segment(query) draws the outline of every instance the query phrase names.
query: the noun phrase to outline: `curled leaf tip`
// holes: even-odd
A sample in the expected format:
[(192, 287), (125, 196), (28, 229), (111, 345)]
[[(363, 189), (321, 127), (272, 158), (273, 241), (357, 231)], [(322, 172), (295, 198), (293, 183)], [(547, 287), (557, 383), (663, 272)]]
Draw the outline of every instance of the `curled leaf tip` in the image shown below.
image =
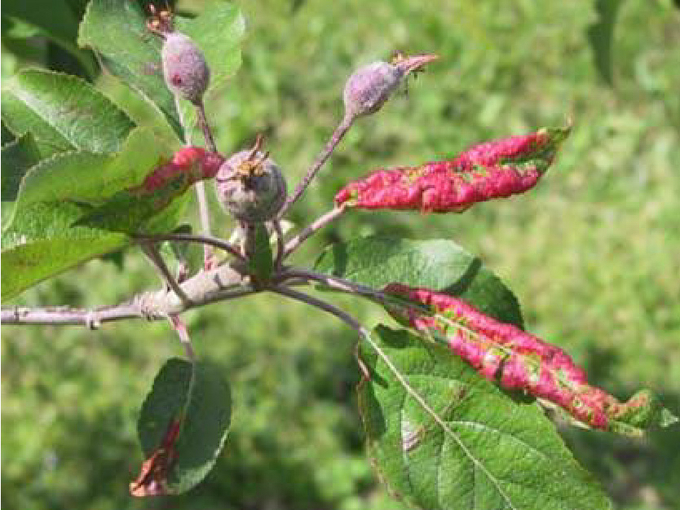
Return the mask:
[(399, 284), (391, 284), (384, 289), (387, 294), (407, 300), (387, 305), (387, 310), (395, 319), (437, 342), (445, 344), (483, 376), (507, 389), (520, 389), (537, 398), (555, 404), (576, 420), (590, 427), (634, 436), (638, 436), (651, 427), (672, 425), (678, 419), (664, 408), (657, 397), (648, 390), (642, 390), (623, 403), (601, 389), (589, 384), (585, 373), (566, 352), (512, 325), (500, 322), (484, 314), (458, 298), (422, 288), (413, 288)]

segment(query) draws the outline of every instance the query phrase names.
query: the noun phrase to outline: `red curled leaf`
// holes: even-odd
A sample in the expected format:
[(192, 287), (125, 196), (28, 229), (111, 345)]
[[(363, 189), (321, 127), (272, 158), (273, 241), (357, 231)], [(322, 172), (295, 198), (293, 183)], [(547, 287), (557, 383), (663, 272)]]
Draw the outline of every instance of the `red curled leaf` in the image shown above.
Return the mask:
[(141, 186), (134, 189), (143, 193), (150, 193), (162, 187), (180, 175), (186, 175), (187, 186), (198, 181), (214, 177), (219, 169), (224, 159), (218, 154), (209, 152), (202, 148), (189, 146), (182, 148), (174, 154), (171, 161), (159, 166), (150, 174), (145, 179)]
[(414, 167), (402, 167), (374, 172), (365, 178), (345, 186), (335, 197), (336, 205), (347, 204), (355, 208), (376, 209), (418, 210), (424, 212), (462, 212), (474, 203), (521, 193), (530, 189), (534, 186), (553, 161), (560, 144), (568, 135), (570, 127), (560, 128), (544, 128), (535, 133), (492, 141), (474, 146), (450, 161), (432, 162)]
[(167, 482), (168, 474), (177, 457), (177, 453), (175, 449), (175, 444), (179, 435), (181, 424), (181, 419), (173, 419), (169, 424), (165, 435), (160, 446), (156, 449), (148, 459), (143, 462), (139, 475), (136, 480), (130, 483), (130, 495), (137, 497), (142, 497), (164, 495), (169, 494), (168, 486)]
[(500, 322), (482, 313), (460, 299), (423, 288), (415, 288), (393, 283), (385, 288), (385, 292), (427, 306), (423, 308), (397, 304), (387, 306), (392, 316), (430, 338), (447, 345), (482, 375), (508, 389), (521, 389), (538, 398), (552, 403), (561, 408), (578, 421), (594, 428), (639, 436), (642, 430), (655, 425), (666, 426), (678, 420), (663, 408), (656, 397), (647, 390), (639, 391), (624, 404), (600, 389), (589, 385), (584, 371), (576, 365), (566, 352), (512, 325)]
[(169, 162), (158, 165), (144, 180), (140, 185), (118, 192), (102, 204), (91, 209), (74, 224), (127, 233), (139, 233), (144, 231), (144, 226), (152, 218), (158, 215), (180, 197), (194, 184), (198, 181), (214, 177), (224, 160), (220, 155), (198, 147), (184, 147), (175, 153)]

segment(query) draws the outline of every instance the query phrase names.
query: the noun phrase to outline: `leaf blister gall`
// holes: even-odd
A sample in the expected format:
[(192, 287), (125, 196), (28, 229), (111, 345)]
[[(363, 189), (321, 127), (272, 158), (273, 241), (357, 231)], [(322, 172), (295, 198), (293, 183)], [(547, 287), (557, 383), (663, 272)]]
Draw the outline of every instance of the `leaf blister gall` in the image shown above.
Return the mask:
[(565, 351), (521, 330), (513, 325), (505, 324), (483, 314), (460, 299), (423, 288), (413, 288), (399, 284), (391, 284), (384, 289), (387, 293), (424, 305), (426, 309), (401, 304), (389, 305), (387, 309), (396, 319), (407, 324), (424, 335), (448, 346), (487, 379), (498, 382), (502, 387), (513, 390), (520, 389), (537, 398), (546, 400), (560, 406), (577, 420), (594, 428), (632, 435), (641, 435), (646, 428), (663, 425), (668, 414), (650, 391), (644, 390), (636, 394), (624, 403), (600, 389), (589, 384), (585, 372), (577, 366)]
[(568, 134), (569, 128), (539, 131), (525, 136), (517, 136), (485, 143), (472, 147), (451, 161), (434, 162), (414, 167), (404, 167), (377, 171), (363, 179), (349, 184), (336, 195), (335, 202), (339, 205), (349, 202), (350, 207), (365, 209), (417, 210), (437, 213), (462, 212), (475, 203), (525, 192), (535, 186), (553, 160), (560, 144)]
[[(533, 400), (517, 402), (488, 381), (525, 392), (561, 406), (582, 422), (598, 428), (636, 434), (651, 424), (667, 425), (677, 420), (645, 389), (624, 403), (588, 384), (585, 375), (564, 352), (524, 332), (519, 305), (513, 294), (475, 258), (448, 243), (436, 254), (400, 248), (399, 242), (387, 241), (399, 249), (385, 257), (371, 250), (381, 243), (366, 243), (363, 254), (334, 253), (334, 273), (348, 272), (359, 284), (282, 264), (286, 258), (312, 234), (339, 216), (347, 207), (415, 209), (424, 212), (462, 212), (475, 203), (526, 191), (535, 185), (552, 162), (567, 129), (548, 130), (474, 146), (454, 160), (381, 171), (340, 191), (336, 208), (286, 242), (280, 219), (306, 188), (356, 119), (377, 112), (403, 82), (403, 78), (436, 58), (433, 54), (409, 58), (399, 52), (391, 61), (371, 63), (352, 74), (344, 89), (345, 116), (289, 201), (280, 168), (256, 145), (243, 162), (224, 168), (228, 176), (217, 184), (220, 199), (245, 234), (240, 248), (211, 236), (206, 207), (200, 207), (203, 234), (191, 240), (221, 246), (235, 258), (212, 263), (207, 249), (203, 268), (210, 277), (234, 271), (209, 283), (219, 286), (217, 294), (184, 278), (205, 284), (205, 273), (192, 276), (180, 268), (175, 281), (159, 256), (155, 262), (167, 285), (146, 302), (130, 301), (131, 316), (170, 317), (192, 363), (174, 359), (162, 368), (142, 411), (138, 429), (145, 459), (130, 492), (136, 496), (179, 494), (196, 485), (209, 472), (224, 442), (230, 419), (230, 394), (220, 376), (196, 359), (185, 327), (166, 303), (177, 297), (181, 310), (253, 292), (274, 291), (329, 311), (356, 329), (369, 351), (367, 364), (358, 359), (365, 378), (360, 397), (369, 445), (389, 480), (408, 501), (432, 510), (449, 507), (535, 509), (606, 509), (605, 497), (574, 462)], [(187, 146), (167, 159), (154, 141), (136, 152), (105, 157), (105, 153), (118, 152), (133, 126), (125, 114), (106, 104), (84, 87), (78, 88), (100, 105), (50, 98), (47, 123), (29, 113), (27, 96), (17, 93), (7, 101), (14, 130), (38, 139), (38, 158), (74, 148), (101, 153), (101, 159), (81, 151), (37, 164), (33, 174), (19, 167), (13, 173), (24, 185), (18, 218), (5, 238), (13, 245), (3, 259), (3, 292), (13, 293), (89, 258), (136, 241), (154, 243), (166, 238), (182, 241), (173, 229), (189, 185), (214, 176), (222, 166), (202, 101), (205, 91), (229, 76), (237, 65), (242, 21), (236, 7), (215, 3), (192, 21), (178, 19), (176, 32), (171, 11), (154, 9), (144, 29), (138, 3), (115, 0), (90, 0), (80, 39), (100, 53), (101, 61), (159, 108), (180, 137), (189, 140), (195, 119), (213, 153)], [(390, 310), (433, 344), (377, 329), (378, 343), (353, 317), (323, 301), (293, 290), (293, 286), (314, 282), (382, 302), (391, 298), (378, 291), (380, 278), (423, 288), (387, 287), (431, 307), (426, 313), (409, 305)], [(90, 329), (99, 326), (96, 310), (71, 312)], [(96, 116), (112, 121), (92, 137), (79, 127), (91, 128)], [(102, 180), (89, 178), (110, 164), (116, 172)], [(171, 235), (131, 239), (129, 234), (173, 231)], [(119, 319), (123, 305), (107, 309), (106, 321)], [(164, 79), (150, 69), (161, 55)], [(164, 39), (146, 44), (149, 30)], [(279, 242), (276, 257), (272, 254), (272, 231)], [(17, 186), (9, 185), (7, 197), (16, 198)], [(233, 283), (236, 293), (220, 292)], [(17, 307), (12, 320), (23, 320)], [(216, 69), (212, 81), (208, 61)], [(194, 291), (187, 298), (182, 285)], [(58, 315), (64, 310), (37, 312)], [(464, 301), (449, 297), (468, 294)], [(200, 185), (199, 204), (205, 205)], [(378, 266), (367, 269), (366, 259)]]

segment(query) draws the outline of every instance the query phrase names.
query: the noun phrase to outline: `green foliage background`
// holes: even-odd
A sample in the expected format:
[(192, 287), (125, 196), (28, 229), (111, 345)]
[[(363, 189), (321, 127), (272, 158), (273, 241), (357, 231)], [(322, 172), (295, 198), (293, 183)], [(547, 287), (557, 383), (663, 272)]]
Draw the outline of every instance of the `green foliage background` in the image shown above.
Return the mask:
[[(522, 197), (478, 206), (460, 216), (354, 212), (323, 234), (296, 258), (311, 264), (317, 251), (330, 241), (375, 233), (396, 233), (415, 238), (450, 238), (477, 255), (515, 291), (523, 306), (527, 329), (566, 348), (587, 370), (593, 382), (624, 398), (643, 385), (658, 391), (671, 411), (680, 411), (680, 95), (680, 11), (668, 0), (622, 3), (614, 33), (614, 88), (604, 85), (594, 66), (585, 30), (596, 20), (593, 2), (469, 1), (295, 1), (241, 2), (248, 25), (241, 72), (207, 102), (220, 147), (226, 154), (249, 145), (258, 131), (266, 134), (269, 148), (294, 185), (341, 116), (341, 87), (352, 69), (401, 49), (410, 53), (435, 51), (443, 58), (375, 116), (357, 123), (304, 201), (293, 209), (293, 219), (300, 224), (328, 209), (338, 187), (377, 166), (416, 163), (451, 156), (472, 143), (573, 120), (575, 127), (556, 165), (535, 191)], [(167, 324), (117, 323), (92, 333), (82, 328), (4, 327), (2, 333), (2, 502), (7, 508), (40, 509), (84, 508), (399, 509), (377, 482), (365, 457), (354, 389), (358, 374), (352, 354), (354, 335), (331, 317), (274, 296), (259, 296), (213, 306), (186, 315), (199, 354), (219, 364), (233, 386), (233, 427), (216, 468), (199, 488), (177, 499), (133, 500), (126, 492), (141, 463), (135, 428), (139, 408), (155, 374), (166, 359), (182, 352)], [(680, 499), (680, 433), (673, 427), (638, 441), (574, 429), (563, 431), (579, 460), (601, 480), (621, 510), (673, 509)], [(113, 261), (95, 261), (25, 293), (17, 303), (85, 306), (118, 302), (158, 281), (138, 252), (129, 251), (121, 269)], [(108, 76), (98, 78), (107, 94), (145, 120), (156, 115)], [(379, 309), (332, 297), (370, 325), (382, 316)], [(3, 79), (24, 64), (3, 51)], [(229, 224), (215, 207), (216, 227), (226, 235)], [(202, 1), (178, 2), (178, 8), (199, 11)]]

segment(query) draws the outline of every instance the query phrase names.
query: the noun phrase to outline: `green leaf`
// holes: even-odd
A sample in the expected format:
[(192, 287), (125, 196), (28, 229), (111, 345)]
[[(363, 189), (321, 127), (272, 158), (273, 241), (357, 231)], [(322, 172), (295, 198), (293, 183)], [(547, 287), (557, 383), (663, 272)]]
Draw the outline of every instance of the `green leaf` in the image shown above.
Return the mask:
[(123, 189), (139, 185), (147, 174), (157, 166), (168, 149), (159, 142), (148, 128), (137, 128), (130, 135), (119, 153), (113, 154), (97, 154), (89, 152), (65, 152), (44, 160), (28, 172), (21, 183), (16, 205), (17, 215), (27, 216), (21, 212), (23, 208), (35, 203), (44, 202), (82, 202), (94, 204), (101, 203)]
[(358, 389), (359, 405), (367, 437), (369, 453), (378, 471), (393, 493), (414, 507), (426, 509), (485, 510), (509, 509), (520, 510), (601, 510), (611, 508), (611, 504), (596, 481), (577, 464), (550, 422), (536, 404), (516, 401), (503, 393), (443, 347), (432, 344), (424, 348), (422, 341), (406, 332), (380, 326), (362, 344), (362, 359), (371, 372), (371, 379), (363, 381)]
[(80, 25), (78, 43), (82, 47), (90, 47), (100, 56), (100, 60), (108, 71), (119, 78), (139, 93), (143, 98), (159, 110), (179, 137), (183, 140), (183, 133), (173, 95), (166, 86), (161, 72), (161, 41), (146, 29), (146, 16), (138, 2), (132, 2), (116, 0), (92, 0)]
[(597, 70), (603, 80), (609, 85), (613, 85), (612, 46), (614, 28), (617, 15), (623, 0), (595, 0), (595, 7), (597, 14), (597, 20), (587, 29), (587, 34)]
[(173, 228), (174, 222), (169, 217), (160, 222), (156, 221), (156, 215), (163, 213), (178, 199), (183, 196), (190, 186), (187, 176), (180, 174), (168, 182), (161, 188), (147, 194), (143, 194), (130, 190), (122, 190), (101, 205), (91, 209), (81, 216), (74, 224), (116, 232), (121, 232), (131, 234), (147, 234), (158, 233)]
[(109, 153), (118, 151), (134, 126), (129, 117), (112, 102), (88, 83), (77, 77), (54, 72), (31, 69), (23, 71), (17, 74), (2, 94), (2, 117), (9, 129), (16, 134), (31, 132), (37, 141), (48, 147), (54, 152), (76, 149), (99, 153)]
[[(80, 46), (89, 46), (99, 53), (110, 72), (124, 81), (160, 110), (180, 138), (185, 139), (174, 97), (166, 86), (162, 75), (161, 54), (161, 42), (145, 28), (146, 16), (135, 2), (121, 2), (117, 0), (92, 0), (80, 28), (79, 41)], [(199, 17), (189, 20), (176, 18), (175, 24), (183, 32), (192, 37), (204, 53), (211, 71), (212, 80), (208, 91), (213, 90), (227, 78), (235, 73), (240, 64), (240, 45), (244, 30), (244, 22), (239, 10), (231, 3), (216, 2), (205, 8)], [(187, 114), (193, 113), (193, 108), (185, 107)], [(186, 118), (187, 126), (191, 125), (191, 118)]]
[(3, 302), (16, 296), (25, 290), (42, 281), (57, 275), (81, 263), (91, 259), (119, 249), (129, 244), (128, 238), (121, 234), (109, 234), (103, 235), (99, 232), (90, 232), (89, 237), (85, 231), (80, 230), (77, 238), (70, 234), (60, 238), (33, 241), (27, 244), (16, 246), (11, 249), (2, 252), (1, 293), (1, 298)]
[(171, 161), (167, 161), (148, 172), (147, 177), (162, 175), (161, 182), (149, 187), (146, 181), (140, 186), (121, 190), (103, 203), (93, 208), (81, 217), (75, 224), (107, 230), (132, 234), (166, 232), (174, 228), (188, 198), (186, 192), (198, 180), (205, 178), (204, 159), (200, 158), (183, 166)]
[[(236, 5), (228, 2), (214, 1), (202, 8), (200, 14), (193, 19), (177, 18), (175, 24), (178, 30), (192, 38), (204, 54), (211, 73), (209, 86), (206, 92), (207, 98), (237, 72), (241, 64), (241, 54), (240, 47), (244, 38), (245, 28), (245, 20)], [(188, 102), (182, 101), (181, 109), (187, 130), (193, 129), (193, 138), (203, 136), (196, 122), (196, 109)]]
[(481, 261), (450, 240), (434, 240), (418, 241), (377, 236), (356, 239), (345, 243), (337, 243), (326, 248), (315, 264), (315, 270), (380, 290), (389, 283), (400, 283), (413, 287), (424, 287), (459, 297), (471, 303), (485, 314), (523, 328), (523, 322), (519, 303), (514, 295), (499, 278), (484, 266)]
[(29, 169), (40, 161), (40, 154), (33, 138), (29, 132), (11, 142), (2, 148), (1, 161), (2, 159), (3, 170), (0, 175), (1, 181), (0, 192), (0, 196), (2, 203), (2, 220), (3, 228), (10, 217), (17, 197), (20, 184), (24, 176)]
[(273, 271), (273, 257), (270, 242), (270, 236), (264, 223), (257, 223), (254, 227), (255, 231), (252, 249), (252, 254), (249, 258), (249, 273), (260, 283), (268, 282)]
[(126, 246), (130, 241), (127, 236), (82, 226), (74, 227), (73, 223), (92, 207), (87, 204), (100, 202), (122, 189), (139, 184), (147, 173), (157, 165), (163, 149), (148, 130), (139, 128), (132, 132), (121, 152), (115, 155), (108, 155), (77, 152), (62, 153), (42, 161), (28, 172), (21, 183), (12, 219), (2, 235), (2, 297), (3, 301), (16, 295), (31, 286), (87, 260)]
[(212, 468), (228, 434), (231, 417), (231, 397), (229, 387), (216, 367), (204, 362), (198, 362), (193, 365), (187, 361), (175, 358), (167, 361), (154, 380), (153, 387), (143, 404), (137, 426), (139, 439), (145, 458), (149, 458), (161, 445), (169, 424), (174, 420), (180, 420), (180, 433), (174, 445), (177, 456), (167, 474), (167, 493), (178, 494), (188, 491), (202, 480)]
[(193, 19), (177, 18), (175, 23), (178, 30), (192, 38), (202, 51), (210, 69), (211, 74), (210, 83), (207, 93), (216, 90), (237, 72), (241, 64), (241, 52), (240, 47), (244, 38), (245, 28), (245, 21), (238, 7), (233, 3), (221, 1), (214, 1), (201, 8), (200, 14)]
[(25, 22), (39, 29), (41, 33), (53, 40), (70, 53), (77, 59), (90, 76), (94, 76), (96, 72), (96, 66), (91, 56), (79, 49), (76, 44), (78, 29), (78, 20), (67, 0), (50, 0), (49, 5), (42, 0), (5, 0), (2, 10), (2, 14)]

